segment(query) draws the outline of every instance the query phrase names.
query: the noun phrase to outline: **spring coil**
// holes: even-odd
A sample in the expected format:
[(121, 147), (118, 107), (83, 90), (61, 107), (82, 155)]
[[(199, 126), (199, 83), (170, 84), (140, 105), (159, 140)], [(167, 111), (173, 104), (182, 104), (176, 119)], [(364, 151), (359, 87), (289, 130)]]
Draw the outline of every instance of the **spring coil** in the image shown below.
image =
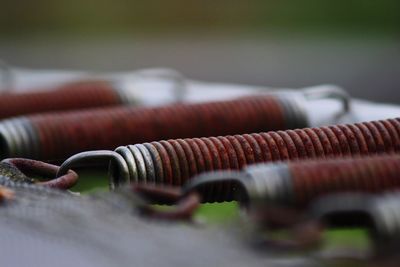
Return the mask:
[(251, 166), (243, 170), (250, 179), (247, 185), (248, 196), (255, 201), (274, 201), (280, 203), (298, 207), (304, 207), (308, 205), (317, 198), (325, 195), (340, 192), (354, 192), (379, 193), (388, 190), (400, 189), (400, 155), (395, 154), (391, 155), (378, 155), (362, 157), (330, 159), (307, 160), (296, 162), (290, 162), (275, 164), (267, 164)]
[(67, 83), (53, 90), (44, 90), (31, 92), (17, 93), (3, 93), (0, 98), (0, 119), (26, 114), (38, 113), (48, 111), (72, 110), (76, 109), (93, 107), (110, 106), (122, 104), (132, 104), (134, 100), (127, 90), (124, 90), (116, 85), (105, 81), (81, 81), (79, 82)]
[[(384, 120), (344, 125), (340, 125), (263, 133), (203, 138), (181, 139), (162, 141), (118, 147), (115, 151), (119, 157), (114, 157), (117, 168), (111, 168), (111, 187), (127, 181), (138, 182), (160, 183), (170, 185), (182, 185), (190, 178), (200, 173), (225, 169), (238, 170), (247, 165), (263, 162), (320, 158), (325, 158), (390, 153), (400, 151), (400, 119), (389, 119)], [(228, 199), (231, 191), (229, 186), (210, 189), (215, 198)], [(65, 171), (78, 161), (82, 160), (82, 156), (78, 154), (65, 162), (61, 168)], [(327, 175), (325, 171), (319, 174), (317, 166), (312, 176), (316, 182), (320, 174)], [(350, 174), (361, 167), (354, 169), (351, 165), (345, 164), (349, 169), (343, 175)], [(342, 168), (332, 167), (337, 172), (342, 173)], [(295, 174), (298, 180), (302, 180), (300, 172)], [(91, 157), (92, 152), (86, 152), (85, 157)], [(307, 195), (299, 200), (307, 201)], [(292, 168), (296, 168), (296, 162), (291, 164)], [(372, 173), (370, 166), (365, 169)], [(306, 184), (303, 184), (304, 189), (297, 190), (306, 190)], [(389, 164), (385, 162), (383, 166)], [(382, 169), (377, 166), (377, 170)]]
[(188, 137), (222, 135), (302, 127), (307, 127), (307, 117), (297, 99), (279, 96), (264, 95), (241, 98), (235, 100), (192, 104), (177, 104), (154, 108), (136, 107), (121, 107), (57, 113), (53, 114), (40, 114), (24, 117), (18, 117), (0, 122), (0, 153), (2, 158), (9, 157), (26, 157), (36, 159), (64, 159), (69, 156), (82, 151), (97, 149), (113, 149), (120, 145), (172, 138), (184, 138)]

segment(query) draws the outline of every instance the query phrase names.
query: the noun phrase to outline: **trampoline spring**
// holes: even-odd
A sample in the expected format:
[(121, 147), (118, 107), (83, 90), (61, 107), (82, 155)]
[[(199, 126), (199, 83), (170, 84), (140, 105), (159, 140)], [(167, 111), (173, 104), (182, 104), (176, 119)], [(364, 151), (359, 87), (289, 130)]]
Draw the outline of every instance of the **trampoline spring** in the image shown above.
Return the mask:
[(158, 107), (121, 107), (92, 109), (88, 110), (40, 114), (18, 117), (6, 120), (0, 122), (0, 157), (23, 157), (44, 160), (62, 160), (76, 153), (88, 150), (107, 149), (114, 149), (120, 145), (142, 143), (156, 140), (236, 134), (274, 130), (290, 129), (308, 127), (307, 115), (299, 97), (293, 97), (289, 94), (282, 95), (276, 94), (274, 95), (261, 95), (245, 97), (227, 101), (184, 104), (174, 104)]
[(52, 90), (38, 90), (26, 92), (17, 92), (19, 93), (8, 92), (1, 94), (0, 103), (0, 119), (3, 119), (20, 115), (54, 111), (58, 111), (80, 109), (84, 109), (92, 107), (115, 106), (125, 104), (133, 104), (135, 101), (133, 94), (126, 89), (122, 88), (115, 83), (99, 80), (83, 81), (66, 83)]
[[(280, 191), (284, 192), (296, 189), (298, 193), (296, 197), (296, 203), (309, 201), (308, 190), (330, 190), (326, 183), (331, 183), (333, 188), (342, 186), (346, 187), (359, 186), (350, 180), (341, 185), (334, 183), (348, 176), (353, 175), (358, 179), (370, 180), (370, 184), (362, 185), (368, 190), (397, 186), (397, 182), (392, 173), (398, 170), (398, 156), (392, 156), (388, 159), (374, 158), (368, 159), (340, 160), (344, 157), (369, 156), (373, 155), (400, 151), (400, 125), (397, 119), (389, 119), (384, 121), (365, 122), (359, 124), (334, 126), (262, 133), (202, 138), (176, 139), (117, 147), (116, 151), (91, 151), (79, 153), (67, 159), (61, 167), (60, 174), (82, 161), (96, 157), (101, 157), (111, 159), (110, 174), (110, 182), (111, 188), (127, 182), (139, 182), (181, 186), (194, 176), (206, 172), (224, 170), (239, 170), (248, 165), (259, 163), (268, 163), (287, 160), (293, 160), (285, 163), (269, 164), (248, 168), (260, 174), (260, 184), (268, 181), (276, 183), (273, 187), (278, 190), (273, 192), (279, 197), (287, 198)], [(210, 197), (207, 201), (231, 200), (231, 186), (218, 184), (210, 187), (209, 191)], [(375, 177), (381, 174), (390, 174), (386, 185)], [(298, 161), (301, 159), (314, 159), (319, 161)], [(310, 182), (315, 183), (315, 187), (308, 188)], [(331, 172), (329, 175), (320, 165)], [(378, 130), (376, 125), (381, 125)], [(266, 177), (264, 182), (261, 177)], [(290, 196), (294, 194), (284, 193)], [(331, 178), (334, 182), (329, 182)]]

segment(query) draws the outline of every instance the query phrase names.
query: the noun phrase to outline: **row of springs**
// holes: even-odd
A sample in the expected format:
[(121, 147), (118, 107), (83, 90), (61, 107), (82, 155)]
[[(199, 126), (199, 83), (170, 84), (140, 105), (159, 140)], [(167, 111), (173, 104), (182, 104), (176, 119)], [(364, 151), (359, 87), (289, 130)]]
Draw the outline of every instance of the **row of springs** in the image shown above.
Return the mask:
[[(230, 192), (224, 200), (237, 200), (241, 202), (241, 206), (257, 224), (257, 229), (274, 229), (278, 227), (295, 230), (304, 231), (302, 237), (312, 238), (314, 232), (322, 234), (323, 229), (341, 227), (364, 227), (368, 229), (375, 247), (374, 256), (391, 255), (397, 255), (400, 233), (400, 180), (398, 175), (400, 171), (400, 154), (384, 154), (371, 156), (322, 159), (315, 159), (264, 164), (257, 164), (246, 167), (240, 171), (222, 171), (205, 173), (197, 176), (183, 186), (182, 194), (188, 196), (197, 191), (202, 201), (220, 201), (221, 197), (211, 193), (210, 188), (218, 184), (230, 186)], [(301, 239), (297, 239), (295, 234), (290, 244), (306, 245)], [(322, 235), (314, 236), (315, 241), (321, 241)], [(277, 216), (271, 219), (271, 214)]]
[(125, 90), (113, 83), (97, 80), (92, 81), (87, 81), (73, 82), (62, 85), (55, 89), (49, 90), (38, 90), (20, 93), (5, 93), (1, 94), (0, 103), (0, 119), (26, 114), (38, 113), (43, 112), (82, 109), (93, 107), (101, 107), (133, 104), (135, 101), (134, 97), (129, 90)]
[(389, 155), (384, 154), (367, 157), (360, 157), (346, 158), (309, 160), (276, 164), (262, 164), (249, 167), (243, 170), (249, 180), (246, 184), (246, 190), (250, 193), (249, 197), (255, 201), (272, 201), (295, 207), (302, 208), (306, 207), (316, 199), (322, 196), (342, 192), (355, 192), (380, 193), (389, 190), (400, 189), (400, 180), (398, 175), (400, 172), (400, 155), (395, 154)]
[[(182, 185), (190, 178), (202, 172), (225, 169), (237, 170), (254, 163), (313, 158), (322, 158), (376, 154), (396, 152), (400, 151), (400, 124), (399, 119), (390, 119), (386, 120), (333, 126), (282, 131), (254, 134), (171, 140), (132, 145), (115, 149), (122, 157), (116, 160), (122, 161), (117, 166), (127, 166), (123, 168), (119, 168), (112, 176), (112, 183), (119, 184), (122, 176), (125, 180), (176, 185)], [(230, 188), (215, 188), (215, 195), (226, 195), (223, 191)]]
[(175, 104), (166, 106), (150, 108), (140, 107), (117, 107), (113, 108), (31, 115), (0, 121), (0, 149), (2, 158), (11, 157), (25, 157), (44, 160), (51, 159), (57, 159), (61, 160), (81, 151), (97, 149), (113, 149), (118, 146), (131, 143), (140, 143), (167, 138), (181, 138), (220, 135), (292, 128), (306, 127), (308, 123), (304, 107), (296, 98), (276, 95), (264, 95), (260, 96), (248, 97), (228, 101), (188, 104)]

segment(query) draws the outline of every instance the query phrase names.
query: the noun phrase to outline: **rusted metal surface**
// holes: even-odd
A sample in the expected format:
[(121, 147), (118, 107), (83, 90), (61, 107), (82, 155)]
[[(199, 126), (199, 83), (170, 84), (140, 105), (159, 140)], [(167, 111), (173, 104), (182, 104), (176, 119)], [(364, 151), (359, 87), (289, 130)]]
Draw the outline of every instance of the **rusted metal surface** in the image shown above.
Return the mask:
[(343, 158), (315, 159), (264, 164), (258, 164), (246, 167), (241, 172), (223, 171), (215, 173), (211, 172), (196, 177), (184, 186), (184, 190), (189, 191), (195, 188), (202, 188), (203, 201), (219, 201), (221, 196), (216, 192), (208, 192), (213, 185), (220, 183), (227, 185), (223, 194), (226, 200), (239, 199), (263, 204), (271, 202), (302, 209), (306, 207), (316, 199), (322, 196), (339, 192), (353, 192), (380, 193), (390, 190), (400, 190), (400, 180), (398, 175), (400, 171), (400, 154), (385, 154), (383, 155), (347, 157)]
[[(177, 104), (152, 108), (146, 108), (124, 107), (37, 115), (17, 118), (0, 122), (0, 137), (2, 141), (0, 151), (4, 157), (25, 157), (48, 160), (57, 159), (63, 159), (75, 153), (87, 150), (100, 149), (113, 149), (118, 146), (133, 143), (139, 143), (163, 139), (211, 136), (284, 129), (306, 127), (306, 114), (303, 112), (291, 113), (287, 107), (299, 105), (295, 99), (291, 99), (281, 96), (263, 96), (246, 97), (233, 100), (195, 104)], [(181, 143), (167, 143), (163, 142), (160, 157), (174, 158), (174, 150), (179, 151), (176, 155), (181, 161), (185, 161), (182, 151), (188, 147), (183, 147)], [(205, 143), (199, 139), (198, 142), (201, 153), (208, 155), (208, 150), (216, 157), (220, 152), (224, 143), (219, 143), (218, 150), (212, 141)], [(150, 154), (154, 155), (155, 150), (159, 151), (161, 146), (155, 146)], [(146, 146), (141, 148), (144, 152), (148, 150)], [(215, 162), (213, 167), (217, 168), (219, 163)], [(241, 143), (248, 143), (244, 137)], [(253, 149), (249, 144), (245, 149)], [(176, 165), (171, 165), (177, 171)], [(224, 161), (220, 163), (228, 166)], [(183, 173), (187, 172), (182, 169)]]
[[(283, 160), (324, 159), (352, 156), (363, 156), (386, 153), (396, 152), (400, 151), (400, 127), (397, 118), (384, 121), (368, 122), (351, 125), (341, 125), (316, 128), (311, 128), (255, 134), (250, 134), (220, 137), (184, 139), (171, 140), (119, 147), (116, 152), (124, 156), (124, 161), (127, 165), (127, 169), (114, 172), (112, 180), (118, 179), (122, 172), (131, 177), (130, 181), (153, 182), (169, 185), (181, 185), (196, 174), (208, 171), (227, 169), (240, 169), (247, 165), (264, 162), (271, 162)], [(353, 165), (344, 163), (345, 167), (335, 171), (344, 172), (344, 176), (351, 173), (358, 165), (348, 170), (344, 168)], [(218, 196), (224, 192), (223, 188), (217, 186), (213, 195)], [(313, 179), (321, 173), (319, 168), (312, 173)], [(292, 175), (303, 178), (301, 170)], [(72, 161), (79, 161), (79, 153), (78, 156), (72, 157)], [(365, 172), (373, 167), (367, 164)], [(297, 163), (288, 164), (296, 169)], [(374, 125), (381, 125), (379, 131)], [(377, 129), (372, 131), (368, 129)]]
[[(397, 192), (391, 192), (378, 195), (348, 193), (346, 194), (335, 194), (320, 198), (315, 201), (309, 209), (309, 216), (316, 220), (320, 221), (324, 228), (345, 227), (363, 227), (367, 229), (373, 242), (373, 250), (372, 259), (378, 263), (387, 261), (398, 265), (398, 248), (400, 244), (400, 194)], [(378, 266), (387, 266), (385, 265), (375, 265)]]
[[(237, 193), (243, 196), (238, 198), (251, 222), (255, 224), (255, 233), (259, 241), (256, 243), (272, 247), (287, 250), (309, 249), (321, 244), (324, 231), (330, 228), (353, 227), (362, 227), (367, 229), (373, 242), (373, 254), (365, 254), (364, 260), (376, 263), (382, 263), (387, 260), (393, 263), (398, 263), (398, 247), (400, 243), (400, 199), (398, 174), (400, 167), (400, 155), (385, 155), (384, 156), (364, 157), (354, 159), (309, 161), (292, 163), (309, 169), (307, 170), (295, 169), (304, 175), (310, 174), (310, 167), (333, 180), (337, 180), (335, 184), (325, 183), (320, 179), (314, 181), (312, 176), (308, 176), (309, 182), (304, 181), (308, 188), (314, 188), (315, 192), (307, 192), (310, 198), (306, 205), (296, 198), (280, 198), (279, 193), (297, 189), (288, 183), (278, 185), (265, 179), (278, 170), (273, 168), (278, 166), (271, 165), (263, 169), (256, 167), (250, 170), (246, 169), (242, 172), (221, 172), (204, 174), (197, 177), (184, 186), (181, 192), (180, 202), (189, 202), (191, 194), (198, 193), (201, 201), (207, 199), (206, 189), (212, 184), (223, 182), (235, 183)], [(271, 238), (268, 234), (278, 229), (287, 231), (288, 235), (282, 238)], [(340, 168), (344, 162), (353, 165), (353, 171), (346, 170), (339, 172), (330, 168), (335, 165)], [(160, 188), (149, 190), (153, 193), (161, 195), (172, 190)], [(338, 254), (333, 258), (352, 257), (351, 254)], [(281, 182), (286, 180), (283, 176), (276, 176)], [(147, 188), (141, 184), (133, 187)], [(300, 192), (292, 192), (296, 197)], [(380, 171), (375, 168), (381, 166)], [(354, 260), (361, 259), (354, 256)], [(375, 182), (371, 180), (372, 175)]]
[(60, 167), (42, 162), (28, 159), (16, 158), (12, 159), (7, 159), (2, 161), (2, 166), (8, 165), (12, 168), (14, 168), (20, 173), (27, 177), (32, 176), (38, 176), (42, 178), (47, 178), (50, 180), (44, 181), (36, 181), (33, 177), (29, 182), (48, 187), (53, 188), (64, 190), (70, 189), (72, 187), (77, 183), (78, 179), (78, 175), (74, 171), (70, 170), (64, 175), (61, 176), (54, 179)]
[[(244, 208), (248, 223), (254, 224), (253, 229), (258, 246), (264, 246), (269, 249), (273, 248), (288, 252), (293, 250), (318, 249), (322, 244), (325, 230), (333, 228), (350, 227), (363, 227), (367, 229), (373, 242), (373, 248), (372, 253), (367, 253), (360, 257), (355, 253), (339, 253), (324, 259), (337, 260), (344, 259), (361, 260), (378, 263), (388, 260), (398, 262), (397, 254), (400, 234), (400, 221), (399, 217), (400, 199), (400, 194), (396, 192), (377, 194), (361, 189), (355, 188), (329, 192), (322, 196), (316, 196), (307, 206), (300, 209), (294, 205), (290, 206), (270, 199), (261, 203), (252, 197), (245, 199), (241, 206)], [(206, 196), (202, 188), (216, 182), (235, 180), (240, 183), (246, 188), (244, 193), (250, 195), (254, 193), (249, 183), (249, 177), (243, 176), (238, 176), (239, 173), (220, 172), (203, 175), (198, 178), (200, 181), (190, 184), (180, 191), (178, 187), (163, 187), (159, 185), (133, 185), (133, 190), (153, 200), (159, 201), (170, 204), (179, 203), (170, 211), (160, 211), (148, 206), (141, 208), (146, 216), (165, 220), (190, 220), (200, 200), (204, 200)], [(277, 230), (284, 230), (287, 234), (281, 237), (270, 234)], [(388, 159), (384, 155), (381, 160)]]
[(59, 86), (59, 88), (51, 90), (44, 90), (28, 92), (18, 93), (7, 92), (0, 95), (0, 119), (26, 114), (55, 111), (80, 109), (93, 107), (110, 106), (124, 104), (125, 99), (123, 99), (119, 89), (117, 88), (111, 83), (104, 81), (95, 80), (91, 81), (84, 81), (69, 83)]
[(400, 189), (400, 181), (399, 177), (400, 169), (400, 156), (396, 155), (391, 156), (369, 157), (350, 159), (347, 158), (323, 161), (321, 160), (302, 162), (291, 162), (287, 163), (288, 169), (290, 173), (294, 197), (292, 200), (295, 204), (300, 206), (309, 204), (312, 200), (319, 196), (329, 193), (345, 191), (359, 191), (375, 193), (381, 192), (388, 190)]
[[(273, 245), (278, 248), (285, 249), (303, 249), (312, 246), (320, 245), (323, 240), (323, 232), (330, 229), (362, 227), (367, 230), (372, 244), (372, 249), (360, 257), (350, 251), (340, 253), (324, 258), (332, 260), (349, 259), (371, 263), (373, 264), (367, 266), (397, 266), (399, 262), (398, 253), (398, 247), (400, 243), (400, 221), (399, 217), (400, 203), (400, 194), (396, 192), (385, 193), (377, 195), (366, 193), (343, 193), (332, 194), (317, 198), (306, 209), (300, 210), (291, 210), (287, 207), (277, 205), (277, 203), (262, 207), (258, 206), (259, 209), (249, 211), (250, 216), (260, 229), (273, 231), (269, 224), (278, 220), (275, 218), (285, 218), (279, 221), (280, 228), (285, 230), (289, 233), (288, 237), (279, 239), (273, 239), (265, 238), (264, 241), (267, 245)], [(390, 263), (394, 265), (386, 265), (383, 263)], [(283, 217), (289, 215), (288, 219)], [(297, 211), (297, 214), (292, 214)]]
[(152, 185), (134, 185), (132, 189), (136, 193), (140, 194), (147, 202), (149, 201), (159, 203), (175, 204), (174, 208), (168, 210), (164, 210), (158, 209), (151, 205), (147, 204), (138, 207), (138, 209), (142, 215), (150, 218), (159, 220), (178, 221), (191, 221), (195, 212), (200, 205), (200, 195), (196, 192), (192, 192), (184, 196), (184, 198), (178, 187), (172, 188), (168, 188)]

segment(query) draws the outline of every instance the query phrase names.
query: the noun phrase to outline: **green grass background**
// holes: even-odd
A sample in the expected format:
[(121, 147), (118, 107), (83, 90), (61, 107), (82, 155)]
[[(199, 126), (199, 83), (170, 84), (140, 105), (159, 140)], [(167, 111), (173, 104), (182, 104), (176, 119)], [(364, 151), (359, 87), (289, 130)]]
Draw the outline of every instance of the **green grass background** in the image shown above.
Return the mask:
[(300, 1), (282, 0), (278, 1), (268, 0), (207, 0), (203, 1), (193, 0), (149, 0), (145, 1), (137, 0), (64, 0), (56, 1), (48, 0), (24, 1), (2, 0), (0, 14), (0, 26), (1, 38), (10, 35), (28, 35), (47, 34), (56, 35), (77, 34), (83, 38), (89, 34), (126, 33), (134, 35), (140, 33), (144, 33), (153, 35), (159, 33), (184, 33), (200, 35), (204, 33), (225, 33), (229, 32), (244, 33), (286, 32), (291, 34), (308, 32), (314, 35), (338, 33), (386, 33), (399, 33), (400, 15), (399, 17), (400, 1), (396, 0), (339, 0), (335, 1), (321, 0), (306, 0)]

